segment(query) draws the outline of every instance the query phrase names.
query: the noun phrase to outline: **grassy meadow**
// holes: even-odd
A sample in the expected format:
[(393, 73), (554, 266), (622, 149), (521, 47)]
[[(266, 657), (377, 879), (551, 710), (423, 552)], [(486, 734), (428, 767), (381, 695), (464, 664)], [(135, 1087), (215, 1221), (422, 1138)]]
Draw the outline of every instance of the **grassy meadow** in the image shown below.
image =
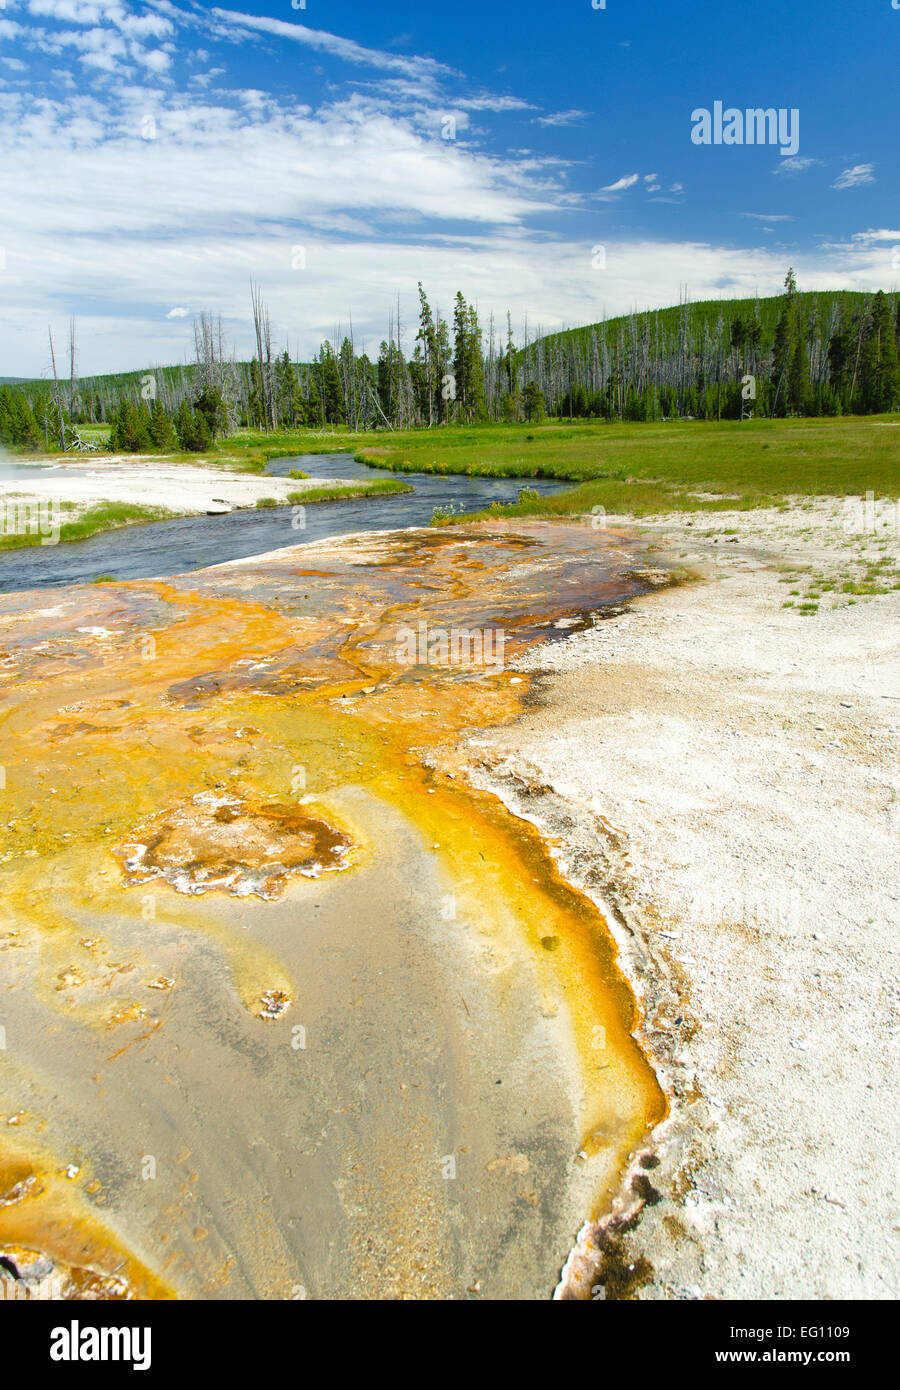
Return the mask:
[(342, 451), (352, 451), (358, 460), (395, 473), (430, 473), (569, 480), (573, 489), (504, 511), (561, 514), (602, 505), (608, 510), (640, 515), (673, 510), (718, 510), (772, 505), (793, 496), (853, 496), (872, 491), (876, 497), (900, 498), (900, 415), (895, 415), (834, 418), (760, 419), (742, 422), (673, 421), (664, 423), (548, 422), (541, 424), (495, 424), (356, 434), (341, 428), (269, 434), (241, 429), (203, 457), (187, 456), (193, 463), (209, 462), (243, 471), (263, 472), (267, 458)]
[(510, 477), (571, 479), (577, 486), (553, 497), (525, 502), (509, 511), (522, 514), (563, 514), (602, 505), (607, 511), (644, 515), (674, 510), (719, 510), (777, 504), (787, 497), (864, 495), (870, 489), (877, 497), (900, 497), (900, 416), (834, 419), (758, 420), (743, 422), (677, 422), (653, 424), (595, 423), (498, 426), (409, 433), (359, 448), (356, 458), (399, 472), (464, 473)]
[[(169, 455), (166, 460), (260, 474), (271, 458), (340, 451), (353, 452), (358, 460), (393, 473), (437, 473), (530, 479), (549, 478), (571, 481), (574, 486), (546, 499), (527, 494), (518, 504), (491, 507), (508, 515), (561, 515), (588, 512), (594, 507), (638, 517), (676, 510), (714, 511), (786, 504), (786, 499), (807, 496), (863, 496), (870, 490), (876, 498), (900, 498), (900, 415), (833, 418), (758, 419), (744, 422), (673, 421), (664, 423), (548, 422), (540, 424), (494, 424), (354, 434), (344, 428), (272, 433), (241, 429), (203, 454)], [(379, 494), (401, 490), (400, 480), (386, 479), (381, 484), (367, 483), (348, 495)], [(81, 517), (76, 525), (84, 534), (105, 528), (113, 518)], [(335, 491), (325, 486), (296, 497), (306, 503), (332, 499)], [(103, 449), (108, 427), (92, 426), (81, 432)], [(461, 519), (459, 515), (435, 515), (439, 524)], [(127, 520), (158, 519), (134, 515)]]

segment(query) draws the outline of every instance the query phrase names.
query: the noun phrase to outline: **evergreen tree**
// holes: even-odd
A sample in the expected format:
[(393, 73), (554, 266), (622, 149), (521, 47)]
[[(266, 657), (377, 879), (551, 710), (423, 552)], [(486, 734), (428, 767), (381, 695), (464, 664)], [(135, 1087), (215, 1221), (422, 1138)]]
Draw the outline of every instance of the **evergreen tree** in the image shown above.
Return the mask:
[(276, 420), (281, 427), (293, 427), (302, 421), (302, 397), (296, 372), (290, 360), (289, 352), (286, 350), (276, 362), (275, 369), (275, 398)]
[(321, 416), (324, 423), (333, 424), (341, 424), (346, 423), (342, 385), (337, 362), (331, 344), (325, 341), (315, 362), (316, 382), (320, 404)]
[(211, 437), (207, 416), (203, 413), (192, 409), (185, 397), (176, 413), (174, 424), (179, 444), (182, 450), (189, 452), (200, 452), (210, 447)]
[(546, 415), (545, 398), (543, 392), (536, 382), (531, 381), (526, 384), (523, 395), (526, 420), (532, 423), (542, 423)]
[(435, 378), (438, 390), (437, 411), (442, 424), (450, 423), (453, 401), (450, 393), (444, 391), (443, 386), (446, 376), (450, 373), (452, 362), (448, 322), (438, 315), (436, 322), (434, 346), (435, 362)]
[(210, 385), (206, 385), (194, 402), (194, 412), (205, 419), (207, 440), (198, 447), (206, 448), (210, 442), (215, 442), (220, 433), (227, 433), (228, 423), (228, 412), (227, 407), (217, 387)]
[(790, 363), (786, 388), (787, 406), (795, 414), (805, 414), (808, 406), (810, 390), (809, 385), (809, 367), (804, 334), (800, 332), (797, 336)]
[(177, 441), (172, 422), (159, 400), (155, 400), (150, 416), (149, 432), (153, 447), (162, 452), (168, 452), (174, 449)]
[(258, 360), (254, 357), (250, 364), (250, 383), (248, 397), (248, 423), (255, 428), (264, 428), (266, 421), (266, 413), (261, 370)]
[(874, 299), (868, 324), (860, 368), (860, 385), (864, 411), (877, 413), (896, 409), (900, 403), (900, 364), (898, 360), (897, 343), (891, 313), (884, 293), (879, 290)]
[(419, 318), (419, 329), (417, 334), (418, 356), (421, 367), (419, 378), (418, 401), (419, 409), (430, 427), (433, 423), (435, 402), (441, 380), (437, 373), (438, 362), (436, 331), (433, 313), (420, 281), (418, 287), (420, 309)]
[(22, 392), (11, 390), (7, 385), (0, 389), (0, 442), (15, 448), (31, 450), (38, 448), (42, 442), (41, 433), (28, 400)]
[(849, 403), (849, 396), (853, 377), (857, 345), (857, 335), (844, 301), (842, 300), (837, 324), (829, 341), (827, 353), (830, 381), (836, 397)]
[(114, 452), (151, 452), (154, 447), (150, 426), (150, 415), (145, 402), (138, 407), (128, 400), (124, 400), (113, 415), (109, 441), (110, 447)]
[(468, 405), (468, 418), (473, 421), (485, 418), (486, 410), (482, 337), (475, 307), (471, 305), (467, 309), (465, 342), (466, 354)]

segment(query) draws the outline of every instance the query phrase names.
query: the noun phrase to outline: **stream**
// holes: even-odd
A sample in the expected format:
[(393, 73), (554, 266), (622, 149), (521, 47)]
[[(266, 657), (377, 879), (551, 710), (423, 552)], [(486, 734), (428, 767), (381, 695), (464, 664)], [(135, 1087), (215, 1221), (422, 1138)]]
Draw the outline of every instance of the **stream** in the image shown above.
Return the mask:
[[(38, 546), (0, 553), (0, 593), (91, 582), (103, 574), (123, 581), (178, 574), (295, 545), (359, 531), (386, 530), (429, 524), (436, 506), (466, 512), (482, 509), (494, 501), (514, 502), (521, 486), (533, 487), (544, 496), (572, 485), (558, 480), (494, 479), (460, 475), (402, 474), (416, 491), (409, 494), (318, 503), (306, 507), (304, 529), (294, 529), (292, 508), (245, 509), (218, 516), (194, 516), (112, 530), (83, 541), (53, 546)], [(266, 474), (284, 478), (294, 469), (308, 473), (312, 478), (373, 480), (394, 475), (360, 463), (347, 453), (305, 455), (269, 460)]]

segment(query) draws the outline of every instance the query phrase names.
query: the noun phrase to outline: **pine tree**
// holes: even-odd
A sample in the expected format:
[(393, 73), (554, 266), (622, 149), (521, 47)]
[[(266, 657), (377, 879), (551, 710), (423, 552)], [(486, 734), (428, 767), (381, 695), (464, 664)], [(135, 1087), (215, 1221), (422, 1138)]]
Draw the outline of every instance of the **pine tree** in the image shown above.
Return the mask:
[(806, 414), (809, 400), (809, 366), (804, 333), (798, 332), (787, 377), (786, 394), (788, 407), (794, 414)]
[(898, 360), (897, 343), (889, 307), (883, 291), (878, 291), (873, 302), (867, 333), (863, 360), (860, 366), (860, 377), (864, 410), (871, 412), (884, 412), (896, 409), (900, 400), (900, 364)]
[(132, 402), (125, 400), (120, 405), (113, 417), (109, 443), (112, 450), (116, 452), (151, 452), (154, 446), (150, 428), (150, 417), (145, 401), (137, 408)]
[(263, 391), (262, 376), (258, 360), (254, 357), (250, 364), (250, 382), (247, 408), (248, 422), (252, 428), (264, 428), (266, 421), (266, 410)]
[(438, 403), (437, 407), (441, 423), (448, 424), (451, 417), (453, 402), (450, 392), (444, 390), (445, 379), (450, 372), (452, 362), (448, 322), (438, 315), (436, 322), (434, 346), (435, 362), (435, 380), (437, 384)]
[(209, 447), (211, 440), (207, 416), (199, 411), (192, 410), (188, 400), (184, 397), (176, 414), (174, 423), (179, 445), (185, 452), (200, 452)]
[(433, 424), (435, 399), (440, 379), (437, 374), (437, 347), (434, 317), (421, 282), (418, 282), (418, 290), (420, 307), (419, 328), (416, 340), (420, 347), (420, 358), (422, 366), (419, 407), (429, 426)]
[(276, 362), (275, 369), (275, 403), (276, 419), (279, 426), (294, 427), (300, 420), (302, 413), (302, 398), (296, 372), (290, 360), (290, 353), (286, 350)]
[(536, 382), (532, 381), (526, 384), (523, 395), (526, 420), (532, 423), (541, 423), (545, 418), (546, 414), (544, 393)]
[(453, 371), (457, 409), (463, 418), (468, 418), (469, 394), (469, 382), (467, 336), (467, 306), (462, 293), (458, 291), (455, 298), (453, 320), (453, 340), (454, 344)]
[(837, 398), (849, 404), (849, 394), (853, 375), (857, 336), (847, 310), (846, 303), (842, 300), (839, 311), (838, 321), (829, 341), (827, 355), (830, 382)]
[(152, 411), (151, 410), (149, 432), (151, 440), (155, 448), (162, 452), (168, 452), (175, 448), (176, 442), (176, 437), (172, 422), (159, 400), (155, 400)]
[(342, 385), (337, 362), (331, 345), (326, 340), (322, 345), (319, 356), (315, 364), (322, 418), (324, 423), (333, 424), (341, 424), (346, 423)]
[(41, 445), (41, 433), (28, 400), (21, 392), (14, 392), (7, 385), (0, 389), (0, 443), (21, 449), (33, 450)]
[(219, 434), (227, 431), (228, 421), (228, 413), (226, 405), (218, 388), (211, 385), (206, 385), (194, 402), (194, 412), (205, 420), (207, 440), (199, 447), (206, 448), (210, 442), (215, 442)]

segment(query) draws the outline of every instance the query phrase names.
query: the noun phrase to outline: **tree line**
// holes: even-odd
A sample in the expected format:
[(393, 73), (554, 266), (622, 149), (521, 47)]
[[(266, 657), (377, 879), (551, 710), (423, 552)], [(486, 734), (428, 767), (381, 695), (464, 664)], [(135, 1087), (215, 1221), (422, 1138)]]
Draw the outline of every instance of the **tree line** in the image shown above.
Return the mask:
[(793, 270), (787, 271), (783, 295), (772, 300), (681, 306), (538, 339), (524, 354), (524, 372), (539, 383), (552, 415), (636, 420), (676, 418), (737, 419), (749, 413), (773, 417), (880, 413), (900, 409), (900, 296), (883, 294), (799, 294)]
[(310, 363), (295, 362), (288, 351), (273, 352), (269, 313), (256, 286), (250, 285), (256, 352), (250, 363), (237, 362), (226, 348), (221, 319), (202, 313), (194, 324), (195, 363), (136, 375), (114, 388), (108, 381), (75, 382), (74, 324), (70, 336), (71, 380), (63, 390), (57, 379), (40, 388), (0, 387), (0, 442), (28, 450), (59, 441), (65, 447), (81, 424), (109, 423), (111, 449), (136, 452), (203, 451), (239, 426), (268, 431), (345, 426), (357, 432), (497, 421), (540, 421), (546, 417), (651, 420), (675, 418), (728, 419), (750, 414), (781, 417), (877, 413), (900, 409), (900, 296), (800, 293), (791, 269), (777, 299), (678, 306), (528, 340), (516, 345), (509, 313), (501, 334), (492, 317), (483, 329), (476, 308), (458, 291), (450, 320), (442, 316), (419, 283), (417, 324), (411, 346), (397, 306), (374, 360), (356, 345), (353, 329), (324, 342)]

